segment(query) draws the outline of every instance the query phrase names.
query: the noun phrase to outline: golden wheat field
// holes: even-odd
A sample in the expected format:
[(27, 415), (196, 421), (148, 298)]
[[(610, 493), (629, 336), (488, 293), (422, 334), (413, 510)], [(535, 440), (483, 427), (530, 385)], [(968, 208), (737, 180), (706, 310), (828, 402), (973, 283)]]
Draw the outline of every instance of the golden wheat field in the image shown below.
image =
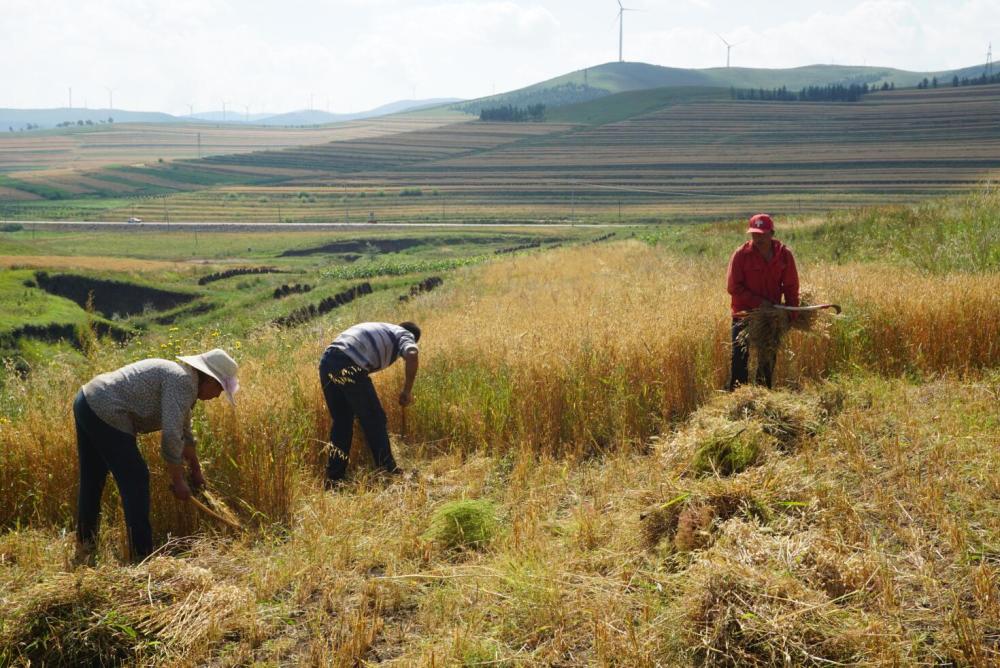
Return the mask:
[[(144, 440), (152, 475), (154, 532), (165, 548), (141, 565), (124, 565), (121, 512), (115, 493), (108, 493), (99, 567), (71, 569), (76, 454), (69, 406), (78, 385), (93, 375), (155, 350), (213, 348), (220, 340), (151, 340), (123, 349), (96, 343), (83, 363), (58, 359), (12, 387), (19, 408), (0, 427), (0, 665), (138, 665), (477, 666), (586, 665), (665, 666), (995, 665), (1000, 659), (1000, 484), (997, 448), (1000, 444), (1000, 276), (993, 273), (935, 275), (876, 264), (810, 264), (799, 269), (812, 294), (845, 307), (814, 335), (793, 331), (778, 361), (777, 389), (723, 393), (729, 354), (728, 301), (718, 260), (686, 257), (635, 240), (519, 256), (456, 271), (446, 287), (408, 302), (361, 305), (297, 330), (262, 329), (240, 341), (221, 341), (240, 360), (242, 390), (237, 410), (212, 401), (194, 419), (207, 478), (242, 520), (244, 533), (217, 524), (169, 495), (154, 439)], [(394, 482), (370, 474), (362, 441), (355, 442), (351, 483), (328, 493), (319, 485), (329, 420), (317, 380), (318, 357), (336, 330), (358, 319), (415, 319), (424, 329), (415, 404), (406, 412), (385, 401), (399, 462), (416, 473)], [(381, 395), (390, 398), (403, 382), (401, 368), (376, 376)]]

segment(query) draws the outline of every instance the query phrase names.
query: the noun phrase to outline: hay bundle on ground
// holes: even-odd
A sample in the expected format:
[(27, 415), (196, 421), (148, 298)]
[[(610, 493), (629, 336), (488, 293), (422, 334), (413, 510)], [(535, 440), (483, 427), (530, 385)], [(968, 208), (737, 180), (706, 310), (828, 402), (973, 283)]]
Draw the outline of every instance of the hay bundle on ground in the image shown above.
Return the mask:
[(685, 425), (669, 438), (661, 439), (659, 447), (668, 465), (672, 463), (681, 471), (728, 476), (737, 474), (763, 462), (771, 451), (793, 452), (814, 435), (835, 410), (818, 395), (772, 391), (754, 386), (744, 386), (707, 404), (694, 413)]
[[(822, 539), (819, 534), (808, 532), (792, 536), (765, 535), (754, 527), (734, 520), (728, 524), (712, 551), (689, 570), (685, 579), (686, 591), (677, 599), (685, 624), (685, 632), (692, 646), (694, 663), (705, 666), (817, 666), (863, 664), (876, 656), (879, 630), (861, 607), (847, 606), (850, 591), (836, 598), (811, 584), (816, 574), (803, 563), (805, 555), (813, 553)], [(841, 578), (841, 587), (849, 587), (848, 580)]]
[(727, 417), (733, 421), (752, 420), (760, 423), (764, 432), (777, 440), (780, 449), (785, 452), (793, 450), (805, 439), (816, 434), (828, 412), (821, 405), (821, 400), (810, 395), (776, 392), (753, 386), (743, 386), (734, 391), (724, 403)]
[(5, 621), (0, 633), (0, 644), (8, 654), (0, 657), (13, 663), (29, 663), (43, 665), (113, 665), (132, 664), (181, 653), (205, 640), (225, 633), (250, 629), (254, 622), (255, 598), (247, 588), (218, 582), (211, 571), (174, 558), (158, 557), (135, 567), (89, 569), (57, 575), (15, 594), (5, 605)]
[(717, 525), (738, 516), (764, 521), (769, 513), (765, 505), (753, 496), (749, 490), (731, 487), (730, 489), (679, 493), (665, 503), (650, 508), (640, 516), (643, 536), (648, 547), (654, 548), (667, 539), (674, 550), (681, 552), (688, 552), (708, 546), (712, 542)]

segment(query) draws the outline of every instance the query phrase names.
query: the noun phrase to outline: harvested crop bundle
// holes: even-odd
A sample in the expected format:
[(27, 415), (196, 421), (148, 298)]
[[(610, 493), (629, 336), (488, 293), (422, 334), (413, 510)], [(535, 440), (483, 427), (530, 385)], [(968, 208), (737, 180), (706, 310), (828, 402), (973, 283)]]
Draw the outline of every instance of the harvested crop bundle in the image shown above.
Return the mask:
[(791, 329), (821, 335), (827, 335), (830, 319), (821, 317), (829, 308), (839, 314), (841, 310), (839, 305), (819, 302), (810, 290), (804, 288), (800, 293), (800, 305), (794, 308), (782, 306), (760, 307), (747, 313), (745, 317), (745, 326), (737, 339), (737, 345), (745, 346), (759, 358), (772, 358), (779, 350), (784, 337)]

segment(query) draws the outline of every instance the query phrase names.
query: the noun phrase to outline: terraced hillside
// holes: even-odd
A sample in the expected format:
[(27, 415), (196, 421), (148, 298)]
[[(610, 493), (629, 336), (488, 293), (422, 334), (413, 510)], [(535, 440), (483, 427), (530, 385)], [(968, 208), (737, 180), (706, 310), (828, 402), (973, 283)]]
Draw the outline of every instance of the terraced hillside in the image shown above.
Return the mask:
[[(313, 146), (92, 172), (75, 176), (76, 193), (58, 198), (48, 188), (67, 193), (71, 186), (57, 180), (32, 181), (37, 202), (0, 204), (3, 214), (13, 218), (120, 219), (134, 213), (148, 219), (296, 222), (377, 221), (642, 221), (695, 216), (716, 217), (763, 209), (778, 213), (805, 213), (843, 206), (891, 203), (965, 189), (1000, 171), (1000, 85), (899, 90), (868, 95), (857, 103), (732, 101), (722, 89), (672, 88), (626, 93), (565, 108), (554, 115), (560, 122), (530, 124), (465, 122)], [(98, 181), (108, 199), (103, 205), (86, 198), (88, 181)], [(0, 188), (25, 187), (0, 180)]]

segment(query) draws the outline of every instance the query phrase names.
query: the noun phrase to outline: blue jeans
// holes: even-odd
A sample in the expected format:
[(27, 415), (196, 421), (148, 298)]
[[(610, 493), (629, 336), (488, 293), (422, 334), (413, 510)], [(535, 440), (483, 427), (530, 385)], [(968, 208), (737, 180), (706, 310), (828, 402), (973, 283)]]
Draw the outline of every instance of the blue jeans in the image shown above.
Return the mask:
[(108, 472), (113, 475), (122, 501), (129, 541), (131, 559), (139, 562), (152, 552), (152, 532), (150, 523), (149, 470), (138, 449), (135, 436), (115, 429), (99, 418), (90, 407), (81, 389), (73, 404), (79, 462), (79, 477), (77, 535), (81, 542), (95, 544), (99, 527), (102, 495)]
[[(746, 320), (742, 318), (738, 319), (734, 318), (732, 322), (732, 355), (730, 380), (727, 388), (730, 392), (742, 385), (747, 385), (749, 377), (749, 347), (737, 343), (737, 338), (746, 325)], [(769, 390), (772, 386), (773, 373), (776, 362), (776, 352), (766, 359), (759, 359), (754, 381), (755, 385), (765, 385)]]
[(354, 419), (358, 418), (376, 466), (391, 472), (397, 469), (390, 447), (386, 416), (368, 372), (357, 365), (342, 351), (329, 347), (321, 359), (319, 370), (324, 397), (332, 419), (330, 441), (333, 446), (328, 461), (326, 475), (328, 481), (341, 480), (345, 475), (352, 443)]

